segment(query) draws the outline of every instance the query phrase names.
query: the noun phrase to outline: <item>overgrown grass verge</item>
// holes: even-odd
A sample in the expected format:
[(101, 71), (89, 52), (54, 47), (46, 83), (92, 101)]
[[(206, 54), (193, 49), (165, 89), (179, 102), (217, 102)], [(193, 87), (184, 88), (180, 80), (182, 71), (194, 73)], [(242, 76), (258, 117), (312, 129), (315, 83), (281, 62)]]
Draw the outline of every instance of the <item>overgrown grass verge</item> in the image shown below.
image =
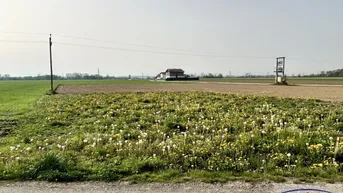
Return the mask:
[(96, 180), (108, 181), (125, 180), (136, 182), (173, 182), (196, 181), (212, 183), (222, 183), (233, 180), (243, 180), (251, 182), (266, 180), (281, 182), (294, 177), (298, 183), (307, 180), (335, 182), (343, 179), (343, 143), (334, 144), (336, 137), (342, 135), (343, 127), (343, 104), (326, 102), (315, 100), (287, 99), (275, 97), (262, 97), (242, 95), (233, 95), (218, 93), (194, 92), (173, 93), (169, 92), (158, 92), (156, 93), (126, 93), (71, 95), (55, 95), (45, 96), (38, 101), (34, 109), (7, 135), (0, 138), (0, 180), (28, 180), (73, 181)]

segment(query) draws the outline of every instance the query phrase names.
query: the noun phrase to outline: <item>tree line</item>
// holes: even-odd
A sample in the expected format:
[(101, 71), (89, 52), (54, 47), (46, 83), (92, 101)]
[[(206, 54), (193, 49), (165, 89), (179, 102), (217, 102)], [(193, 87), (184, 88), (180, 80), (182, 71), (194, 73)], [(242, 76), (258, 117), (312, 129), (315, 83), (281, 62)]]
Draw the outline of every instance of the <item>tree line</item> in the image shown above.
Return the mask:
[[(64, 76), (58, 75), (53, 75), (53, 79), (56, 80), (79, 80), (86, 79), (84, 80), (91, 79), (115, 79), (124, 79), (131, 78), (131, 76), (129, 75), (125, 77), (123, 76), (116, 76), (118, 77), (108, 75), (104, 76), (97, 74), (77, 73), (68, 73)], [(0, 74), (0, 80), (50, 80), (50, 75), (45, 75), (27, 76), (11, 76), (8, 74)]]
[(343, 77), (343, 69), (335, 69), (337, 70), (325, 71), (321, 71), (320, 73), (314, 74), (304, 75), (304, 77)]

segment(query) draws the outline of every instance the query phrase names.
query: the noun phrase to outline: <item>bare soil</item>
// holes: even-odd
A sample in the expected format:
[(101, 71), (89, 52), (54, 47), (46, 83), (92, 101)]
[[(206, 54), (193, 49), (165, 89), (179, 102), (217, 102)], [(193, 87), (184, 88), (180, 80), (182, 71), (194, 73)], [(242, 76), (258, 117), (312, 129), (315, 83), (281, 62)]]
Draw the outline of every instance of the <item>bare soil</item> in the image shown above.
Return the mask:
[(76, 94), (95, 93), (126, 92), (146, 92), (169, 91), (199, 91), (220, 92), (225, 93), (246, 94), (259, 95), (276, 96), (294, 98), (319, 99), (329, 101), (343, 101), (343, 86), (334, 86), (326, 85), (322, 86), (318, 85), (286, 86), (280, 86), (264, 84), (231, 84), (209, 83), (193, 83), (189, 84), (120, 84), (98, 85), (65, 85), (57, 87), (57, 93), (62, 94)]

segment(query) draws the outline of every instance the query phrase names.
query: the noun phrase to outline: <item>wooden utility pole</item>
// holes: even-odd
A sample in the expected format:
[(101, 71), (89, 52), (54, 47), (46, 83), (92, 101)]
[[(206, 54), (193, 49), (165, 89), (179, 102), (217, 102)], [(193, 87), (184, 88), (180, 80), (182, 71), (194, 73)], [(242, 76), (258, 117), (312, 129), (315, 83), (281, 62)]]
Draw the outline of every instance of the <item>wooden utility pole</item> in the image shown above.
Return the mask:
[(49, 43), (50, 59), (50, 80), (51, 78), (50, 82), (51, 90), (52, 94), (54, 92), (53, 81), (53, 76), (52, 61), (52, 46), (51, 33), (49, 39)]

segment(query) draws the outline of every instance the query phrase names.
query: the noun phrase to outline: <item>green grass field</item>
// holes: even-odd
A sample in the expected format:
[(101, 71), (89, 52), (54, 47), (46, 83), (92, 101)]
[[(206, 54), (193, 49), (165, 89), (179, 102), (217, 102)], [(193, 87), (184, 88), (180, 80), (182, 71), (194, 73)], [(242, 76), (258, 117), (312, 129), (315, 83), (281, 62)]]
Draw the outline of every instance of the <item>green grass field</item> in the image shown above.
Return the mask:
[(44, 95), (44, 93), (48, 91), (49, 86), (47, 81), (0, 81), (0, 119), (2, 118), (11, 117), (22, 114), (28, 110), (40, 97)]
[[(326, 78), (321, 77), (319, 78), (288, 78), (288, 83), (297, 85), (300, 84), (317, 84), (336, 85), (343, 85), (343, 78), (339, 77), (335, 78), (330, 77)], [(274, 78), (201, 78), (201, 81), (212, 82), (222, 82), (241, 83), (268, 83), (273, 84), (274, 82)]]
[[(31, 81), (0, 81), (0, 119), (11, 119), (16, 118), (24, 113), (31, 108), (34, 103), (42, 96), (49, 91), (50, 87), (50, 82), (43, 80), (36, 81), (35, 79)], [(161, 84), (164, 82), (158, 82), (143, 80), (88, 80), (58, 80), (54, 82), (55, 87), (60, 84)]]

